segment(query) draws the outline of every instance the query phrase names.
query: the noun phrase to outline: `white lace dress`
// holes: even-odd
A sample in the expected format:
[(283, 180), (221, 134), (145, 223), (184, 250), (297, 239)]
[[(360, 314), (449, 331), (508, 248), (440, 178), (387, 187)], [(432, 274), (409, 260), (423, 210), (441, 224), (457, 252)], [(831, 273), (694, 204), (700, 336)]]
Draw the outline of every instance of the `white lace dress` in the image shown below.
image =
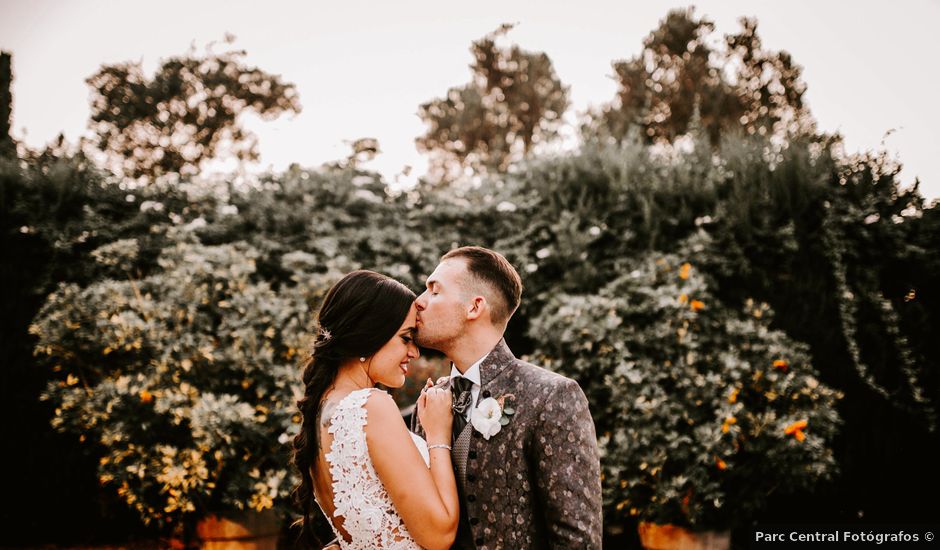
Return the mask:
[[(331, 525), (343, 550), (409, 550), (421, 548), (410, 535), (375, 470), (368, 451), (365, 432), (367, 421), (367, 411), (364, 406), (372, 390), (381, 392), (373, 387), (351, 392), (340, 401), (335, 410), (328, 429), (334, 438), (329, 451), (325, 456), (330, 466), (335, 510), (333, 517), (343, 517), (343, 527), (352, 540), (347, 543), (330, 518)], [(426, 464), (429, 464), (429, 454), (425, 440), (412, 433), (412, 438)]]

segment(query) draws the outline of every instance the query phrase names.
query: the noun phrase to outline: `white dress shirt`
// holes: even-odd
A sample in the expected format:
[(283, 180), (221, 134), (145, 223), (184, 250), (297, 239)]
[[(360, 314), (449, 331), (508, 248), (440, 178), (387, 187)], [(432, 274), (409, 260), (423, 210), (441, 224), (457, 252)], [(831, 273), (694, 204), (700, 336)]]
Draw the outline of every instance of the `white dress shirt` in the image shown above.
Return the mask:
[(461, 374), (453, 363), (450, 375), (452, 378), (461, 376), (470, 380), (473, 384), (471, 388), (471, 403), (465, 412), (465, 418), (469, 421), (470, 415), (477, 402), (481, 387), (481, 381), (480, 366), (488, 354), (482, 357), (470, 366), (465, 373)]

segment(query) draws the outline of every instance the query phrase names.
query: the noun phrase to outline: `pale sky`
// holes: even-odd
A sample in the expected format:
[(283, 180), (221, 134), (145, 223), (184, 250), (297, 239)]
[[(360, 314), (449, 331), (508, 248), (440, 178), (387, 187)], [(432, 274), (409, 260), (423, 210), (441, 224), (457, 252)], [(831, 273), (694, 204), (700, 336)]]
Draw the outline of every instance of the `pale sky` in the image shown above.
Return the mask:
[[(230, 32), (238, 38), (234, 46), (248, 51), (247, 62), (296, 84), (304, 112), (270, 122), (249, 119), (246, 125), (258, 135), (262, 161), (251, 170), (282, 169), (294, 162), (310, 167), (347, 156), (348, 142), (361, 137), (378, 137), (383, 154), (367, 166), (384, 174), (389, 182), (411, 183), (427, 165), (413, 140), (425, 130), (417, 115), (417, 106), (469, 80), (470, 43), (505, 23), (519, 23), (508, 37), (523, 48), (548, 53), (562, 82), (570, 86), (570, 122), (588, 107), (611, 100), (616, 90), (610, 62), (638, 54), (643, 39), (672, 8), (691, 5), (676, 1), (600, 2), (482, 0), (468, 4), (428, 1), (362, 2), (171, 0), (152, 2), (87, 0), (0, 0), (0, 49), (13, 53), (14, 85), (14, 136), (35, 147), (50, 141), (62, 131), (71, 142), (87, 132), (89, 90), (84, 82), (101, 64), (141, 60), (151, 73), (160, 59), (184, 53), (194, 42), (198, 49)], [(697, 13), (715, 21), (719, 33), (737, 32), (739, 16), (756, 16), (765, 48), (788, 51), (804, 69), (805, 97), (822, 130), (842, 132), (849, 152), (882, 148), (905, 165), (900, 178), (906, 187), (918, 176), (924, 196), (940, 198), (940, 74), (940, 44), (934, 31), (940, 18), (940, 0), (882, 1), (720, 1), (696, 1)], [(406, 164), (414, 168), (411, 177), (397, 177)]]

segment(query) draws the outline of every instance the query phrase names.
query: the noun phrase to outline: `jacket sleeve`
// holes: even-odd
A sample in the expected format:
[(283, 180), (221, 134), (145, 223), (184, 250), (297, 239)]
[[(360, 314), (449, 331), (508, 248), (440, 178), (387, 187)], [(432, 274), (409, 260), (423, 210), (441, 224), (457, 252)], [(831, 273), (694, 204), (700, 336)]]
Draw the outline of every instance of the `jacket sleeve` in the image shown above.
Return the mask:
[(537, 494), (543, 505), (549, 548), (601, 549), (602, 543), (602, 501), (599, 456), (594, 425), (584, 393), (575, 381), (566, 378), (550, 394), (545, 401), (539, 414), (532, 442), (533, 462)]
[(410, 430), (421, 437), (427, 439), (423, 428), (418, 418), (417, 409), (417, 403), (415, 403), (415, 407), (411, 417)]

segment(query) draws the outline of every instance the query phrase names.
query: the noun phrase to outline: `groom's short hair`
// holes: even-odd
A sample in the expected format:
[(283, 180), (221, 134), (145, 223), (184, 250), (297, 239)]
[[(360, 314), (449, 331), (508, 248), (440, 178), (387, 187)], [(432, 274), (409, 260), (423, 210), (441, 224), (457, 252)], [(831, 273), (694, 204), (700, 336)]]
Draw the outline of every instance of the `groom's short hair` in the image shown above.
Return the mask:
[(508, 260), (501, 254), (489, 249), (477, 246), (465, 246), (450, 251), (442, 256), (441, 261), (459, 258), (465, 260), (469, 275), (491, 289), (494, 293), (487, 297), (491, 307), (491, 318), (494, 324), (505, 325), (519, 306), (523, 287), (521, 279), (518, 273)]

